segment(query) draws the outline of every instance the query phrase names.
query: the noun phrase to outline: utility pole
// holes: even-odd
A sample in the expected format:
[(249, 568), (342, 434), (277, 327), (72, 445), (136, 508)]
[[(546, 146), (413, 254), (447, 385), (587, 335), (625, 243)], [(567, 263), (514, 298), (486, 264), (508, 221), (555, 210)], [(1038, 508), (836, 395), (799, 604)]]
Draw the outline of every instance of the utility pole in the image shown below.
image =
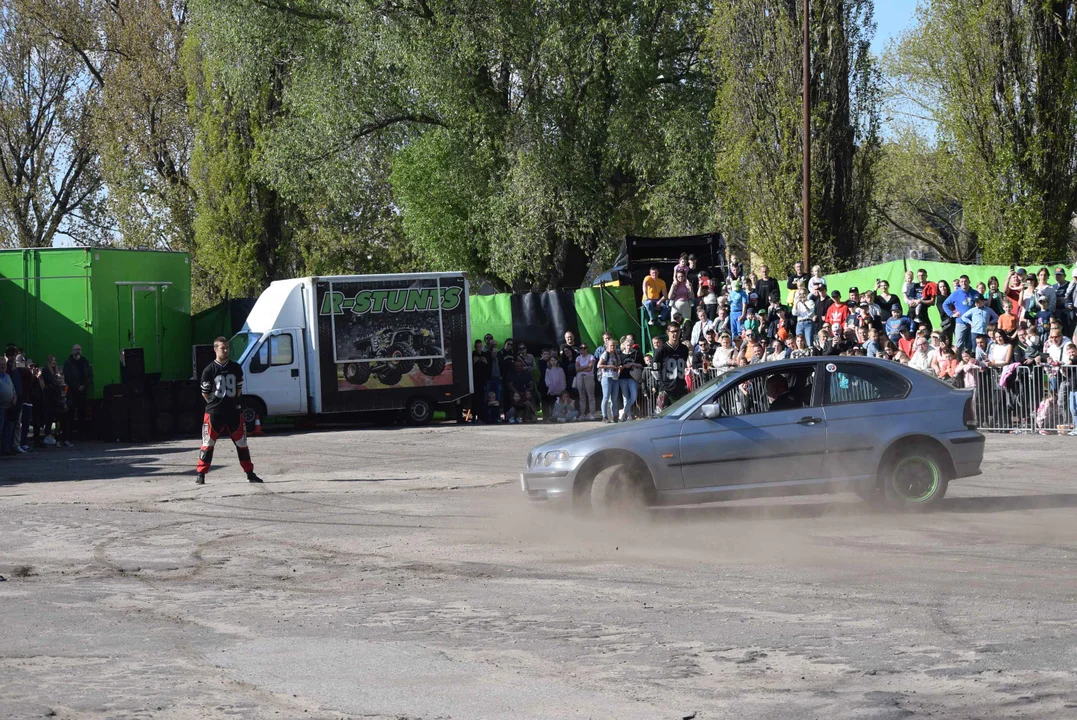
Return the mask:
[(802, 258), (804, 270), (806, 273), (811, 267), (809, 260), (810, 200), (811, 185), (810, 174), (811, 143), (810, 128), (810, 45), (809, 22), (809, 0), (803, 0), (803, 63), (802, 74), (803, 96), (802, 102), (803, 110), (803, 177), (802, 181), (803, 193), (802, 201), (803, 217)]

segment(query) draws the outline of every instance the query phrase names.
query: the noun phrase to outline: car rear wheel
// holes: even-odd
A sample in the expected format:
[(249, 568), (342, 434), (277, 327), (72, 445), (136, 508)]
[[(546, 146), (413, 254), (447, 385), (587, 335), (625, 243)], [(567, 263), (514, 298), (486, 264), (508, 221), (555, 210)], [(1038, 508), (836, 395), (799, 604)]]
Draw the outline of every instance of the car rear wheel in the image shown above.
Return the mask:
[(913, 446), (890, 459), (882, 469), (882, 485), (885, 496), (891, 505), (902, 509), (923, 510), (937, 505), (945, 497), (949, 479), (945, 464), (934, 449), (923, 446)]

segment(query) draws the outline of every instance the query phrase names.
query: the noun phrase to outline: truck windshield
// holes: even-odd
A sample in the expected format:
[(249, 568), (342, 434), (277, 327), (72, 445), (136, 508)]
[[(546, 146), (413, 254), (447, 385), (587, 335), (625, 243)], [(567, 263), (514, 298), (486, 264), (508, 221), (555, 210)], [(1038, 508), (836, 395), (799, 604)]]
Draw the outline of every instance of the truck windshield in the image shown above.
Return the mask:
[(240, 332), (233, 337), (229, 342), (229, 350), (231, 359), (237, 362), (241, 362), (246, 352), (258, 339), (261, 335), (256, 333)]

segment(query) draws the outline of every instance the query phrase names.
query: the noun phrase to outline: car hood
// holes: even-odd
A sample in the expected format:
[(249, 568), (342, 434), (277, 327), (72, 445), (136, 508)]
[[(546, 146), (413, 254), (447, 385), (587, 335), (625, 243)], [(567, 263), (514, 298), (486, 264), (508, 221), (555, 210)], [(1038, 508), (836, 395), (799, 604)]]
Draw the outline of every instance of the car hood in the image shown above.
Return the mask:
[(570, 455), (575, 455), (574, 448), (586, 445), (589, 452), (598, 438), (609, 439), (619, 435), (631, 433), (639, 431), (641, 423), (663, 422), (655, 417), (629, 422), (625, 422), (602, 426), (588, 430), (560, 437), (532, 448), (531, 454), (543, 453), (556, 450), (563, 450), (568, 451)]

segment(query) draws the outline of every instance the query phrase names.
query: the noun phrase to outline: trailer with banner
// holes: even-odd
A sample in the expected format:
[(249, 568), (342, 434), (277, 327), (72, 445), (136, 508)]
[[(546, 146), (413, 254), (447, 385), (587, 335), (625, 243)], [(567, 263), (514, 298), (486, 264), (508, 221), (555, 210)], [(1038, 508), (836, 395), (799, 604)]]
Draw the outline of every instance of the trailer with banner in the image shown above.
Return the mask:
[(428, 422), (439, 405), (453, 405), (471, 394), (470, 329), (467, 277), (461, 273), (422, 273), (399, 275), (313, 277), (273, 282), (260, 296), (241, 331), (230, 340), (232, 356), (243, 367), (245, 406), (248, 416), (336, 415), (401, 410), (412, 424)]

